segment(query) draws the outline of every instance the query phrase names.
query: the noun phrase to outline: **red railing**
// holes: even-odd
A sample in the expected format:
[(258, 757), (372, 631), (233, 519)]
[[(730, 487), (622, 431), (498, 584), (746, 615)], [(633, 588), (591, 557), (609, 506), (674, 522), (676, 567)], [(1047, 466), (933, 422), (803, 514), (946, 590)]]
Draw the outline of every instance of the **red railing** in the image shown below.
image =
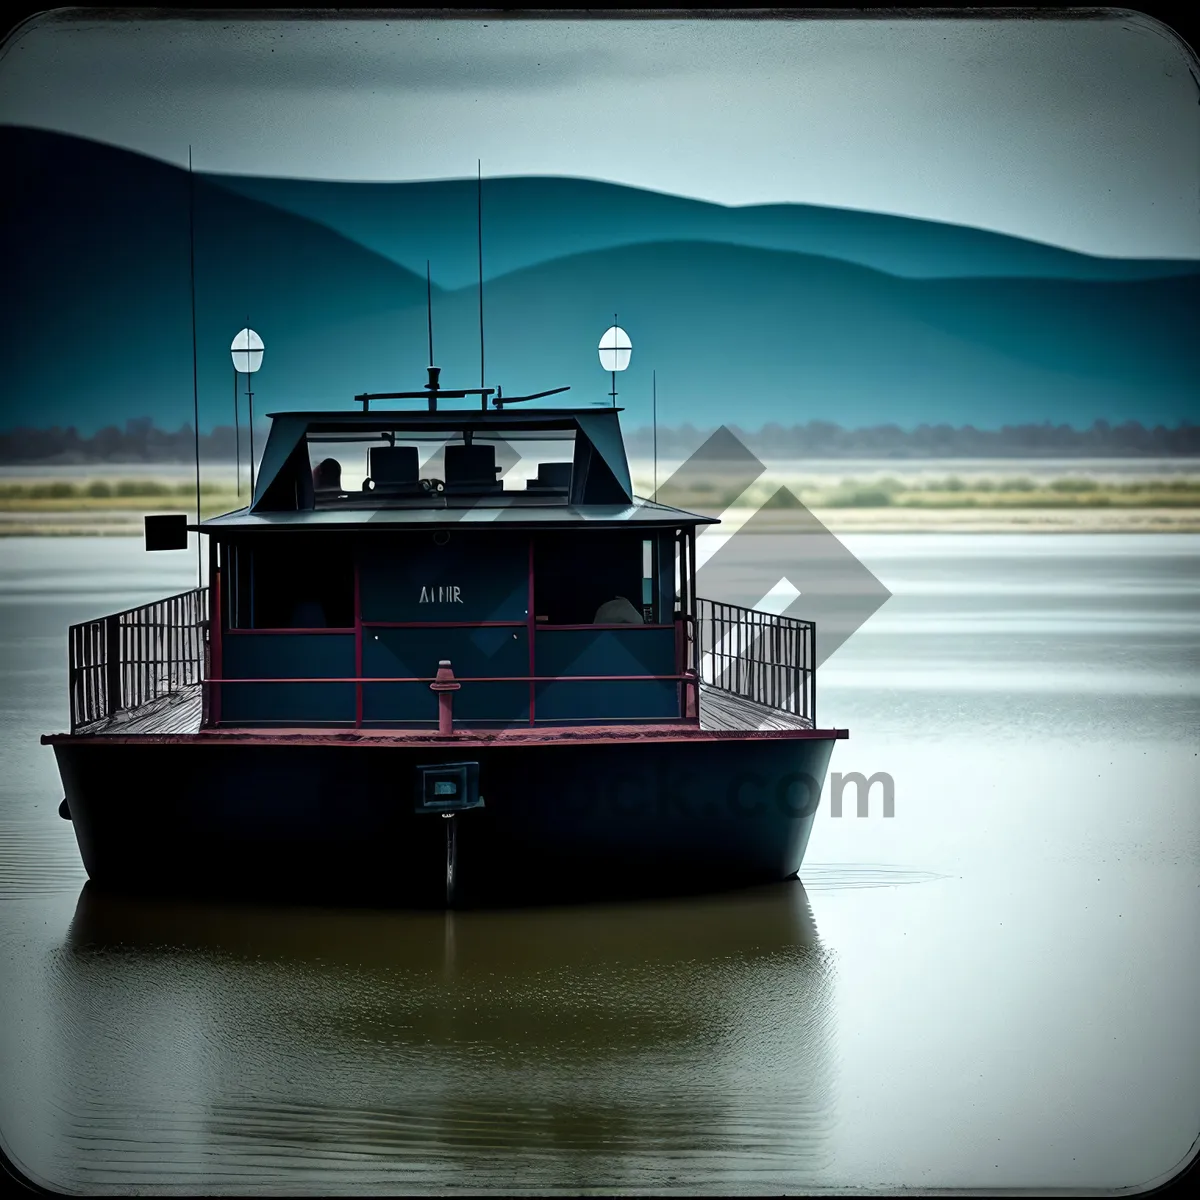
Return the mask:
[[(698, 709), (698, 677), (694, 671), (686, 671), (680, 674), (652, 675), (562, 675), (558, 676), (510, 675), (487, 677), (461, 677), (450, 674), (447, 678), (457, 684), (496, 683), (528, 683), (531, 687), (537, 683), (618, 682), (680, 682), (684, 689), (683, 716), (675, 720), (695, 720)], [(209, 711), (216, 711), (210, 700), (221, 687), (243, 684), (255, 685), (270, 684), (330, 685), (345, 684), (421, 684), (432, 685), (443, 681), (443, 677), (436, 675), (421, 677), (364, 677), (358, 676), (205, 678), (203, 685), (209, 699)], [(362, 725), (361, 700), (356, 699), (355, 726)], [(666, 722), (673, 718), (629, 718), (630, 721), (649, 720)]]
[[(200, 588), (106, 617), (69, 627), (69, 677), (72, 732), (107, 720), (123, 710), (133, 709), (204, 681), (210, 700), (227, 684), (354, 684), (358, 693), (364, 684), (432, 684), (438, 677), (396, 677), (208, 678), (209, 588)], [(527, 683), (532, 691), (536, 684), (558, 682), (674, 682), (682, 685), (681, 719), (695, 721), (699, 712), (699, 685), (703, 683), (815, 723), (815, 624), (697, 597), (696, 614), (676, 621), (676, 674), (601, 675), (460, 677), (458, 683)], [(356, 645), (356, 668), (361, 672), (361, 647)], [(219, 721), (217, 704), (204, 709)], [(360, 700), (356, 700), (356, 723), (362, 722)]]

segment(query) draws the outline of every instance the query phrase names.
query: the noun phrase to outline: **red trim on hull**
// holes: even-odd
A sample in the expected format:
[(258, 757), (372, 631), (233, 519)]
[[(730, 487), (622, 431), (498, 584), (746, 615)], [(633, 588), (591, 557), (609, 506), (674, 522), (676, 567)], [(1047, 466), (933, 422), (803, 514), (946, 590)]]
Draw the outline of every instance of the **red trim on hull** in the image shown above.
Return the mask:
[(538, 727), (534, 729), (516, 728), (492, 732), (469, 730), (446, 737), (427, 730), (381, 729), (333, 729), (277, 728), (258, 730), (244, 728), (209, 729), (193, 734), (72, 735), (68, 734), (42, 735), (41, 744), (174, 744), (191, 743), (217, 745), (230, 743), (301, 746), (348, 745), (376, 746), (437, 745), (455, 748), (514, 745), (627, 744), (633, 742), (691, 743), (717, 741), (844, 740), (849, 738), (849, 730), (703, 730), (685, 726)]

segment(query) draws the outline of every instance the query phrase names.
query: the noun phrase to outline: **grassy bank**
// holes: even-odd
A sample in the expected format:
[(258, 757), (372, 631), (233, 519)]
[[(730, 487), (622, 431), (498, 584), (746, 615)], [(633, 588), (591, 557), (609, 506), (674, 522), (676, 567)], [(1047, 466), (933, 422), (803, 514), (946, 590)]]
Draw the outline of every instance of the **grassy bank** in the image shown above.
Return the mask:
[[(687, 493), (672, 492), (670, 502), (704, 511), (776, 509), (781, 529), (787, 522), (787, 510), (805, 506), (835, 531), (930, 530), (1064, 530), (1127, 531), (1143, 529), (1200, 531), (1200, 474), (1114, 479), (1076, 475), (1042, 478), (1010, 473), (991, 476), (934, 475), (915, 472), (866, 478), (771, 473), (741, 493), (716, 482), (693, 486)], [(98, 476), (81, 479), (49, 478), (0, 482), (0, 535), (140, 535), (145, 512), (195, 514), (195, 480)], [(247, 494), (238, 495), (232, 482), (201, 481), (201, 516), (207, 518), (244, 506)], [(637, 494), (651, 495), (653, 484), (639, 472), (634, 479)]]
[[(1043, 480), (1020, 477), (972, 479), (948, 476), (923, 480), (890, 477), (874, 480), (842, 479), (816, 487), (806, 479), (772, 479), (758, 482), (743, 492), (713, 484), (696, 485), (683, 493), (672, 491), (672, 500), (686, 507), (689, 503), (708, 508), (728, 508), (740, 499), (747, 505), (804, 506), (814, 509), (870, 508), (1006, 509), (1036, 509), (1118, 507), (1200, 508), (1200, 479), (1143, 479), (1124, 482), (1100, 481), (1082, 476)], [(652, 491), (650, 480), (635, 480), (642, 495)]]
[[(1137, 479), (1126, 482), (1100, 481), (1083, 476), (1041, 480), (1024, 477), (964, 479), (954, 475), (917, 481), (891, 477), (862, 481), (851, 478), (816, 486), (804, 479), (772, 479), (758, 482), (744, 492), (711, 484), (696, 484), (685, 493), (672, 490), (672, 499), (708, 508), (728, 508), (740, 499), (756, 507), (768, 502), (783, 507), (800, 503), (811, 508), (957, 508), (1200, 507), (1200, 478)], [(78, 482), (63, 479), (0, 483), (0, 512), (113, 511), (159, 511), (174, 501), (178, 509), (195, 511), (195, 482), (169, 482), (155, 479), (97, 478)], [(240, 504), (236, 491), (230, 486), (204, 481), (200, 485), (201, 507), (225, 511)], [(651, 480), (634, 477), (638, 494), (649, 494), (653, 487)]]

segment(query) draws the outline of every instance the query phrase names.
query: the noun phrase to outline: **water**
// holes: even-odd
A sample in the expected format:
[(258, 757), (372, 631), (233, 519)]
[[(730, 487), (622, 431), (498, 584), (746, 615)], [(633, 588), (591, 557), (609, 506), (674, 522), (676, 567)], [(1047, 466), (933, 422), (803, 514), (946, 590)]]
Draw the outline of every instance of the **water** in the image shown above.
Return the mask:
[(1200, 972), (1200, 538), (1187, 535), (997, 535), (969, 538), (932, 534), (845, 538), (895, 597), (824, 666), (817, 691), (821, 723), (850, 727), (830, 769), (893, 777), (896, 816), (884, 819), (876, 786), (867, 817), (857, 817), (853, 786), (835, 820), (826, 790), (802, 881), (725, 897), (526, 912), (410, 914), (119, 902), (88, 891), (69, 824), (55, 814), (61, 793), (52, 753), (36, 737), (65, 725), (65, 626), (194, 585), (194, 555), (145, 555), (137, 539), (9, 539), (0, 545), (0, 738), (0, 1135), (7, 1153), (36, 1181), (69, 1193), (340, 1193), (392, 1191), (759, 1193), (854, 1187), (1118, 1189), (1169, 1175), (1192, 1153), (1200, 1123), (1200, 1041), (1193, 1000)]

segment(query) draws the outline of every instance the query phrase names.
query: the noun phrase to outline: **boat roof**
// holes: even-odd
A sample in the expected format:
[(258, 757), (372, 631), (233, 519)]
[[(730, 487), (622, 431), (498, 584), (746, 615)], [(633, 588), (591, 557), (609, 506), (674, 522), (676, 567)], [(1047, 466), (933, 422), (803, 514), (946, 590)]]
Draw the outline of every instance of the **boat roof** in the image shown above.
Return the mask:
[(245, 531), (260, 529), (422, 529), (452, 525), (472, 528), (493, 525), (514, 529), (601, 527), (678, 527), (684, 525), (717, 524), (719, 520), (636, 497), (628, 504), (574, 506), (558, 504), (502, 504), (489, 501), (453, 503), (409, 508), (347, 509), (259, 512), (246, 508), (203, 521), (198, 528), (206, 532)]
[[(446, 407), (427, 411), (366, 410), (362, 411), (287, 411), (268, 414), (272, 424), (257, 472), (249, 506), (199, 523), (200, 530), (395, 528), (495, 524), (514, 528), (647, 526), (672, 527), (720, 523), (715, 519), (635, 496), (616, 407), (473, 410)], [(410, 435), (487, 436), (505, 431), (531, 436), (540, 432), (571, 435), (573, 456), (570, 487), (556, 496), (516, 490), (479, 495), (436, 494), (417, 497), (382, 497), (373, 492), (344, 492), (336, 504), (321, 508), (311, 496), (312, 465), (307, 444), (331, 437), (370, 442), (375, 434), (380, 445)]]

